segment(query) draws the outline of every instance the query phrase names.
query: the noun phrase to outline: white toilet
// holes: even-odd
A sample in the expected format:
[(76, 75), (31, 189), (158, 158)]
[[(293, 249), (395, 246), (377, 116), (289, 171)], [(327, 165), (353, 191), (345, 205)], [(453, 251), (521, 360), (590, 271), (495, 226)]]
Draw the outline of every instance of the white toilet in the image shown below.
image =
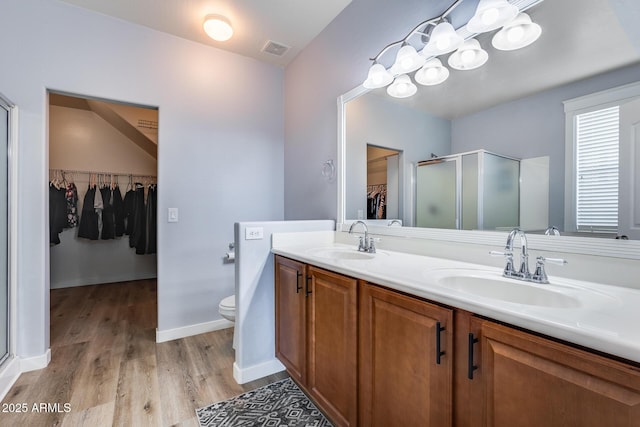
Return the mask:
[(235, 314), (236, 308), (235, 295), (223, 298), (219, 305), (219, 312), (222, 317), (230, 321), (235, 322)]

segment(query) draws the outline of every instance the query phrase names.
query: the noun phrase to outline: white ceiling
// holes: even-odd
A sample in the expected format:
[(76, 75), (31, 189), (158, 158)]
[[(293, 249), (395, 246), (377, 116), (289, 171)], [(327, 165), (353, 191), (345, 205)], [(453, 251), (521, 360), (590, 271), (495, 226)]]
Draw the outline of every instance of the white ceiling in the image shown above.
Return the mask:
[[(184, 38), (278, 65), (285, 66), (349, 4), (352, 0), (327, 0), (317, 1), (283, 0), (100, 0), (61, 0), (68, 3)], [(228, 42), (217, 42), (209, 38), (204, 32), (202, 26), (204, 17), (209, 14), (219, 14), (228, 18), (234, 29), (234, 35)], [(260, 51), (269, 40), (291, 47), (282, 57)]]

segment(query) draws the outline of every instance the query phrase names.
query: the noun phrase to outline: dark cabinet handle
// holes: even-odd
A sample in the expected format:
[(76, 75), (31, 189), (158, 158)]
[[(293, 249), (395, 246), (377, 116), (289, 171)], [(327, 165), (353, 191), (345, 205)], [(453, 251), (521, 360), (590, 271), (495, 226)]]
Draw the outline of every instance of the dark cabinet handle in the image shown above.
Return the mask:
[(441, 332), (445, 330), (445, 327), (442, 327), (440, 322), (436, 322), (436, 364), (441, 364), (441, 356), (445, 355), (445, 351), (441, 351)]
[(300, 286), (300, 278), (301, 278), (303, 274), (302, 273), (298, 271), (297, 273), (296, 286), (296, 293), (300, 293), (299, 292), (302, 288), (302, 286)]
[(308, 297), (312, 292), (310, 289), (309, 283), (312, 278), (312, 276), (307, 276), (306, 279), (306, 283), (305, 296)]
[(478, 369), (478, 365), (474, 365), (474, 344), (478, 343), (478, 339), (474, 337), (473, 333), (469, 333), (468, 340), (468, 378), (473, 381), (473, 372)]

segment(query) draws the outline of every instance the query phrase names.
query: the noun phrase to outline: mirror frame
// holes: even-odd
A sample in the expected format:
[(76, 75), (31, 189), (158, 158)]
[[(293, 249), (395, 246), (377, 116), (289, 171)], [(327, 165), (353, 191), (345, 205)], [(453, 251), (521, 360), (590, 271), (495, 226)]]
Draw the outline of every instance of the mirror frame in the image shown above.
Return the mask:
[[(527, 237), (530, 249), (584, 255), (600, 256), (636, 260), (640, 260), (640, 240), (623, 240), (568, 236), (553, 237), (531, 234)], [(369, 224), (369, 229), (372, 234), (384, 236), (406, 237), (451, 242), (492, 246), (499, 248), (503, 247), (507, 236), (507, 232), (455, 230), (408, 227), (386, 227)], [(345, 219), (346, 197), (346, 103), (370, 91), (360, 85), (337, 98), (337, 121), (338, 125), (337, 146), (337, 198), (336, 231), (346, 232), (354, 219)]]

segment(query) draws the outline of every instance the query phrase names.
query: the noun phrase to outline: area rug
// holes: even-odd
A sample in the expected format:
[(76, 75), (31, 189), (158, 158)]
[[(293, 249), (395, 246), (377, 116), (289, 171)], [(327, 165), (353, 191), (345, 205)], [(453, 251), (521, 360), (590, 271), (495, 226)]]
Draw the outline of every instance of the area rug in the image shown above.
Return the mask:
[(201, 427), (262, 426), (274, 427), (283, 426), (316, 427), (331, 427), (332, 425), (289, 377), (288, 378), (240, 395), (231, 399), (220, 402), (195, 410)]

